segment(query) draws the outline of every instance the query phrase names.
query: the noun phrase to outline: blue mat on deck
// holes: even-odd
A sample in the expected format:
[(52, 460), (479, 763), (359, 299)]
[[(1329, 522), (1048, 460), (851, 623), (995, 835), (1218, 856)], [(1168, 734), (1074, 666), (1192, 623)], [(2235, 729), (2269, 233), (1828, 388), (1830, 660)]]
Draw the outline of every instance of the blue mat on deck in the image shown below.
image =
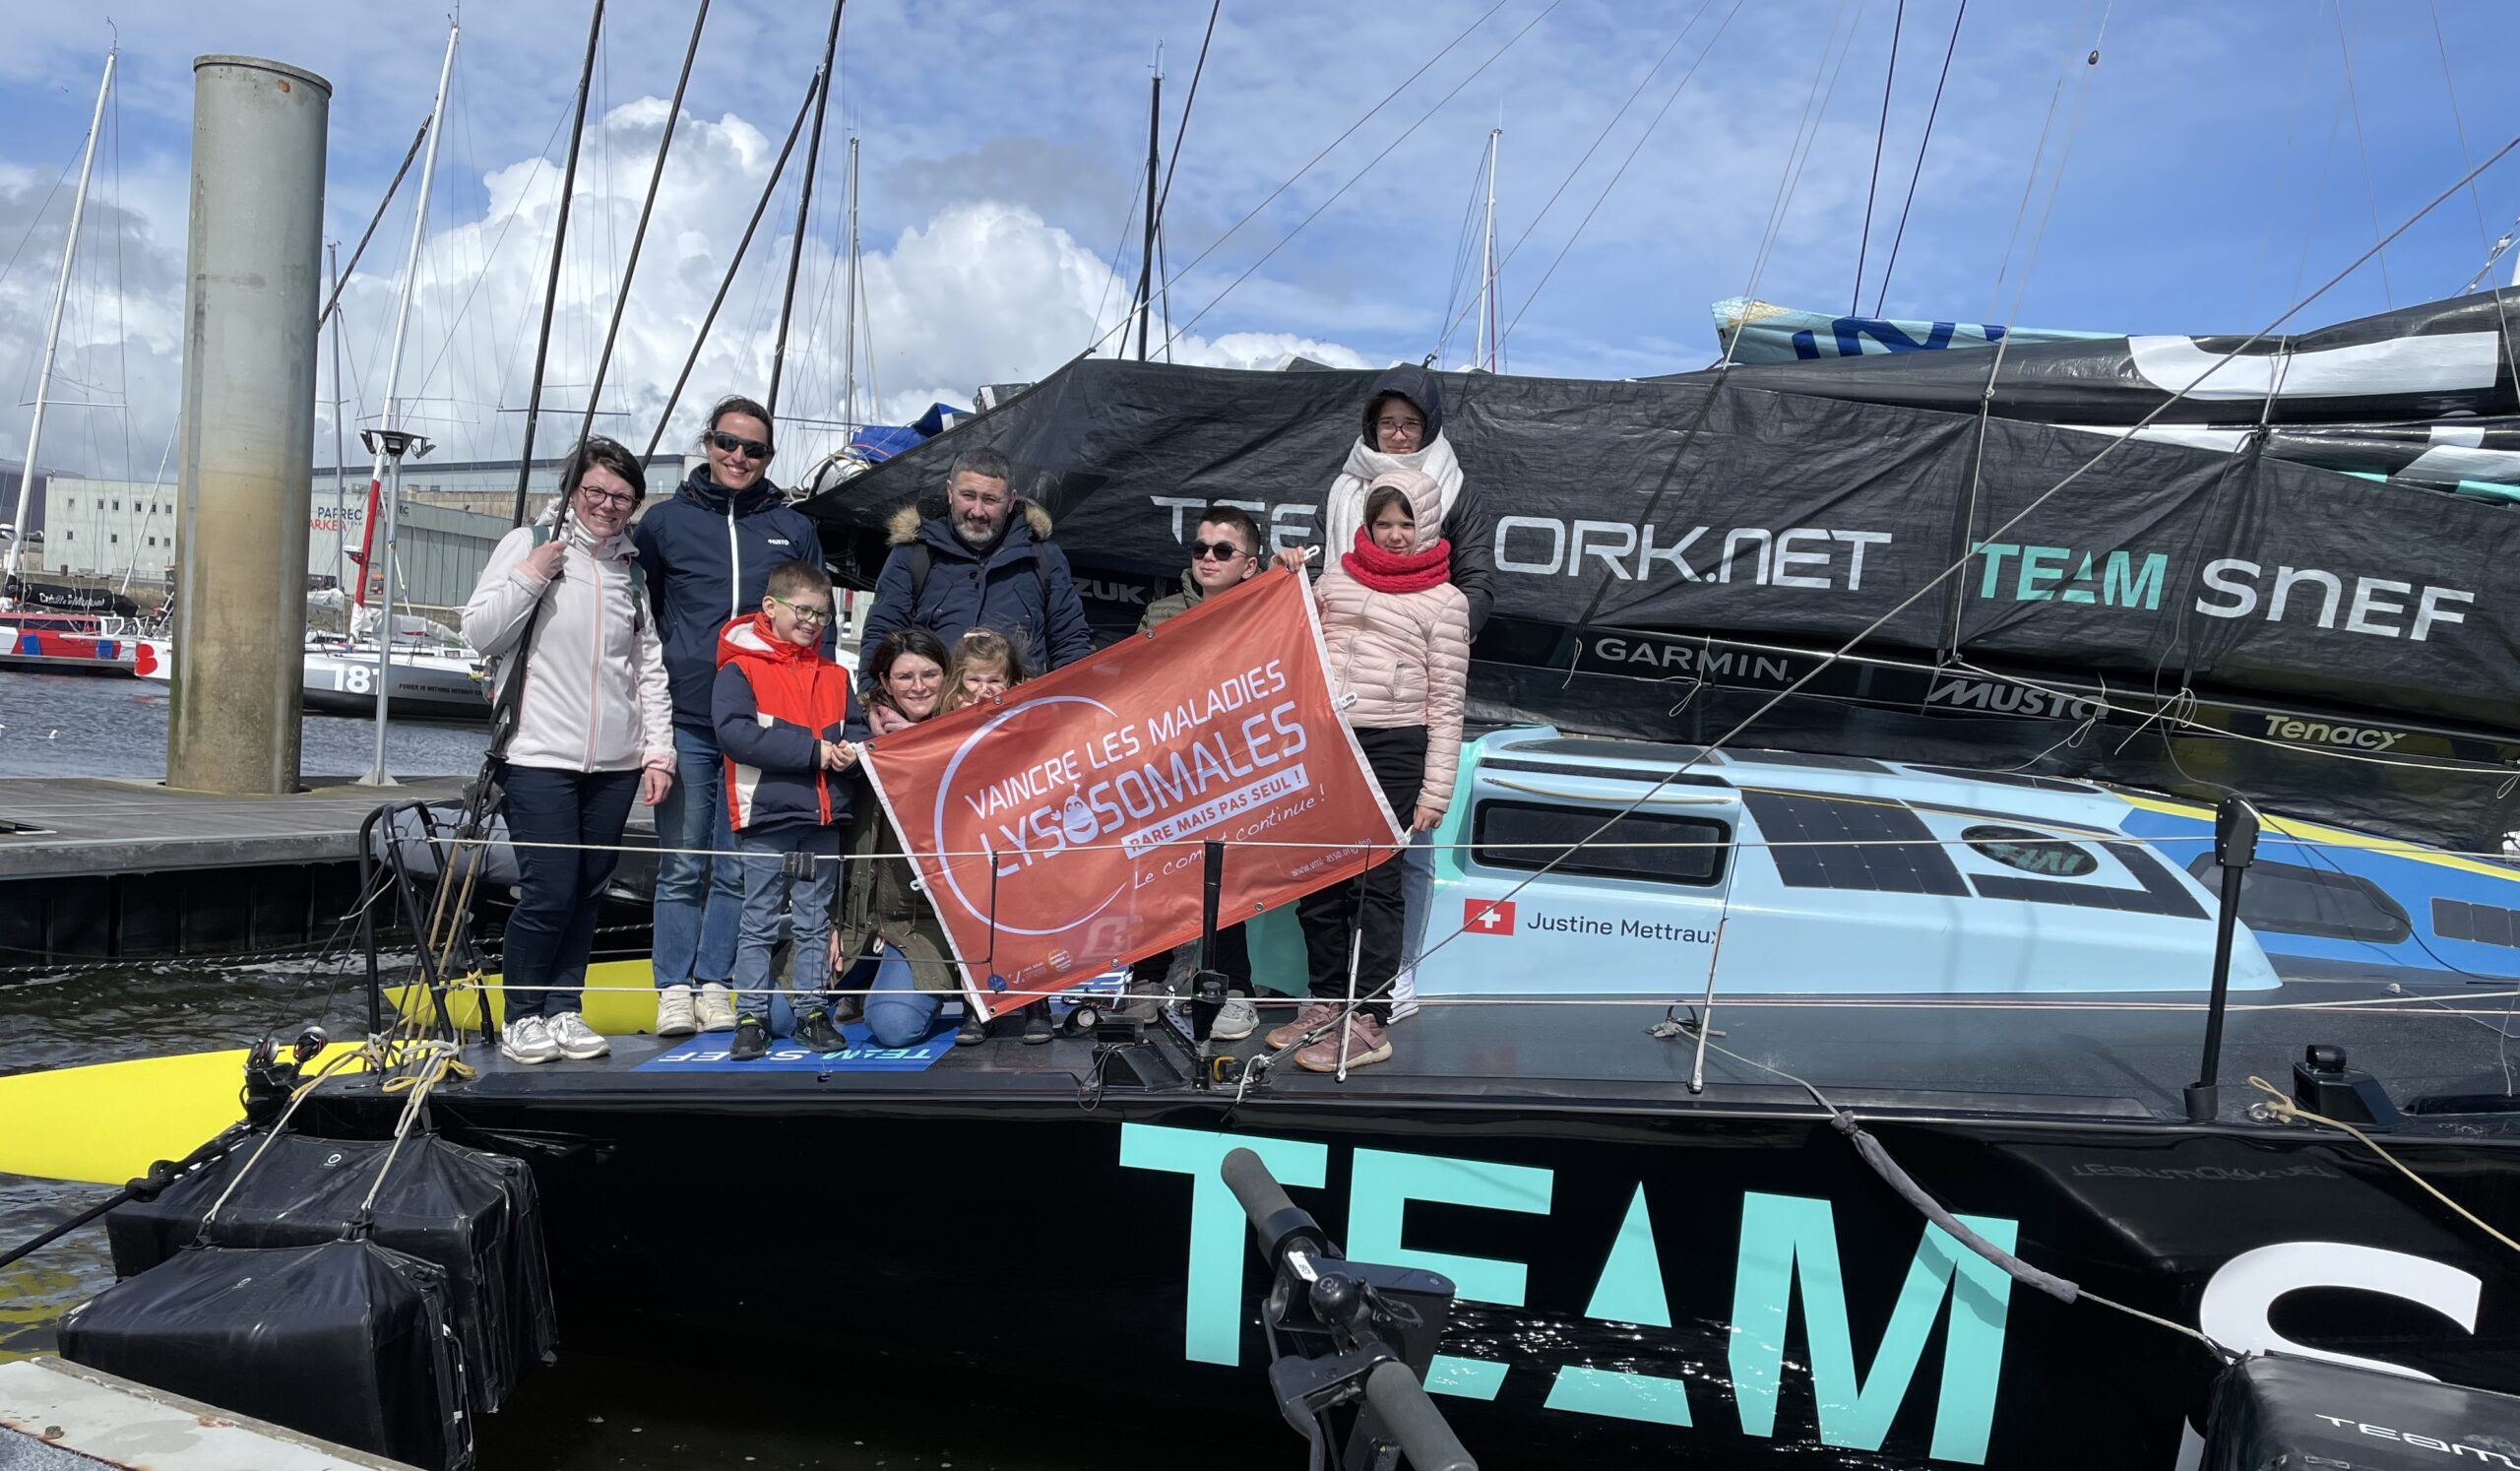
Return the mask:
[(711, 1072), (808, 1072), (812, 1073), (922, 1071), (954, 1048), (954, 1030), (950, 1022), (920, 1046), (889, 1050), (873, 1045), (867, 1028), (859, 1022), (842, 1028), (850, 1046), (844, 1052), (816, 1053), (789, 1039), (775, 1039), (767, 1055), (748, 1061), (734, 1061), (726, 1051), (732, 1040), (730, 1033), (706, 1034), (686, 1041), (638, 1064), (639, 1071)]
[[(936, 1034), (914, 1048), (888, 1049), (875, 1046), (864, 1023), (848, 1023), (842, 1031), (850, 1046), (843, 1052), (817, 1053), (790, 1039), (775, 1039), (765, 1056), (747, 1061), (734, 1061), (727, 1052), (732, 1039), (729, 1033), (704, 1034), (681, 1043), (638, 1064), (635, 1070), (686, 1072), (921, 1072), (954, 1049), (954, 1020), (960, 1016), (959, 1004), (949, 1006)], [(1067, 996), (1115, 995), (1124, 989), (1126, 973), (1111, 973), (1083, 982), (1052, 1001), (1053, 1015), (1063, 1017), (1074, 1004)]]

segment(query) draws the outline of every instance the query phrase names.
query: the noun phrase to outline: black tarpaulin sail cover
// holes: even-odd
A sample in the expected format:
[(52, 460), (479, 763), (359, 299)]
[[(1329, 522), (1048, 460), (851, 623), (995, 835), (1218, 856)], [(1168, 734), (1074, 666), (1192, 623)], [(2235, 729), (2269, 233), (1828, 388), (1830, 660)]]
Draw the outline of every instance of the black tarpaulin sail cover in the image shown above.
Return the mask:
[(260, 1249), (192, 1247), (65, 1313), (58, 1330), (62, 1355), (74, 1362), (416, 1466), (457, 1471), (474, 1464), (461, 1347), (449, 1328), (446, 1275), (428, 1263), (368, 1242), (345, 1240), (312, 1247)]
[[(472, 1397), (483, 1412), (497, 1410), (529, 1369), (550, 1357), (557, 1332), (537, 1194), (530, 1168), (517, 1159), (466, 1148), (424, 1132), (409, 1138), (396, 1153), (369, 1217), (372, 1240), (435, 1265), (446, 1273), (449, 1310), (470, 1373)], [(282, 1134), (264, 1150), (260, 1132), (219, 1161), (179, 1179), (155, 1200), (127, 1203), (107, 1215), (108, 1239), (117, 1275), (134, 1278), (197, 1244), (255, 1248), (314, 1245), (341, 1238), (377, 1181), (392, 1143)], [(224, 1193), (227, 1197), (205, 1229), (202, 1218)]]
[[(1875, 622), (1845, 673), (1879, 674), (1784, 712), (1745, 739), (1876, 755), (2019, 759), (2059, 743), (2091, 710), (2052, 695), (2057, 679), (2107, 687), (2102, 706), (2195, 698), (2238, 708), (2232, 732), (2263, 746), (2219, 741), (2212, 774), (2179, 775), (2194, 730), (2144, 723), (2140, 741), (2086, 741), (2051, 754), (2048, 768), (2196, 789), (2272, 772), (2251, 794), (2426, 840), (2485, 839), (2506, 826), (2493, 782), (2426, 769), (2350, 769), (2328, 752), (2493, 756), (2520, 729), (2520, 616), (2509, 598), (2520, 515), (2494, 501), (2360, 480), (2268, 457), (2096, 435), (2047, 424), (1785, 391), (1800, 374), (1892, 366), (1975, 374), (1971, 408), (1988, 362), (1984, 352), (1835, 361), (1662, 383), (1444, 376), (1448, 437), (1495, 515), (1496, 613), (1476, 650), (1473, 716), (1670, 738), (1701, 738)], [(1313, 541), (1320, 497), (1351, 442), (1369, 373), (1268, 373), (1080, 359), (1010, 404), (808, 502), (843, 572), (869, 583), (881, 563), (883, 518), (938, 486), (954, 453), (986, 444), (1010, 456), (1021, 489), (1052, 513), (1099, 629), (1116, 634), (1180, 571), (1200, 505), (1222, 499), (1250, 507), (1280, 545)], [(1993, 697), (1945, 697), (1954, 680), (1992, 681)], [(1977, 724), (1969, 733), (1922, 718), (1954, 712)], [(2056, 412), (2105, 422), (2080, 399)], [(2476, 403), (2508, 402), (2501, 379)]]

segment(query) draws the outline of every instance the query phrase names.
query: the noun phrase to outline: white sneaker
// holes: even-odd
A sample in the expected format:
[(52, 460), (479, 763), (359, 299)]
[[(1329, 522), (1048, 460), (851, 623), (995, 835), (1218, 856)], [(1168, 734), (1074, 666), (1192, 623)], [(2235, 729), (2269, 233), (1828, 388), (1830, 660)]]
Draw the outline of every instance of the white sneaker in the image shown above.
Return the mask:
[(561, 1049), (550, 1034), (544, 1019), (538, 1016), (515, 1018), (502, 1030), (500, 1045), (501, 1055), (516, 1063), (531, 1065), (548, 1062), (561, 1056)]
[(1395, 975), (1391, 990), (1392, 1005), (1391, 1020), (1395, 1022), (1416, 1015), (1419, 1008), (1414, 977), (1414, 967), (1402, 969)]
[(545, 1029), (548, 1040), (560, 1055), (571, 1059), (587, 1060), (607, 1055), (610, 1052), (608, 1041), (589, 1027), (579, 1012), (568, 1010), (546, 1020)]
[(1258, 1028), (1258, 1014), (1252, 1001), (1239, 995), (1228, 999), (1213, 1022), (1211, 1030), (1212, 1039), (1227, 1041), (1239, 1041), (1247, 1038)]
[(657, 1015), (653, 1035), (660, 1039), (689, 1037), (699, 1030), (691, 990), (687, 985), (675, 985), (658, 991)]
[(706, 983), (699, 990), (696, 1011), (698, 1030), (705, 1033), (733, 1031), (737, 1023), (732, 993), (726, 986), (719, 983)]

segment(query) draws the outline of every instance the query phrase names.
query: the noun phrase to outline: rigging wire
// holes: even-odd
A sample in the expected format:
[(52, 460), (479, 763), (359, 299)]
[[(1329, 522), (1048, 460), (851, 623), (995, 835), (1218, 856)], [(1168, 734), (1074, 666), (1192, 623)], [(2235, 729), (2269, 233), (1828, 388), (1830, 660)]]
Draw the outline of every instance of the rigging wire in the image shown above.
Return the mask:
[(1144, 189), (1143, 171), (1132, 169), (1133, 183), (1128, 205), (1124, 209), (1119, 237), (1111, 254), (1110, 270), (1094, 315), (1094, 325), (1097, 334), (1084, 351), (1090, 356), (1109, 334), (1102, 329), (1102, 314), (1118, 276), (1120, 264), (1136, 215), (1136, 208)]
[[(1823, 94), (1823, 77), (1828, 78), (1827, 93), (1833, 97), (1837, 76), (1852, 49), (1853, 28), (1849, 29), (1847, 44), (1839, 53), (1836, 71), (1830, 68), (1829, 52), (1839, 48), (1838, 28), (1845, 20), (1845, 0), (1841, 0), (1822, 49), (1794, 142), (1790, 145), (1786, 168), (1753, 261), (1749, 281), (1742, 295), (1755, 300), (1761, 279), (1776, 247), (1802, 170), (1816, 142), (1829, 100)], [(1722, 364), (1729, 366), (1746, 323), (1744, 319), (1726, 340)]]
[[(112, 92), (114, 229), (114, 257), (116, 291), (116, 339), (121, 401), (120, 410), (123, 457), (123, 479), (136, 483), (132, 462), (128, 338), (125, 310), (127, 296), (123, 240), (127, 231), (121, 226), (125, 218), (121, 154), (123, 131), (120, 119), (120, 78), (118, 73)], [(125, 588), (136, 561), (126, 561)], [(137, 558), (136, 545), (130, 556)]]
[(1858, 260), (1850, 301), (1849, 316), (1859, 312), (1860, 295), (1881, 160), (1886, 143), (1887, 118), (1893, 93), (1900, 38), (1904, 24), (1904, 0), (1898, 0), (1882, 96), (1880, 114), (1876, 129), (1876, 144), (1867, 190), (1866, 208), (1858, 245)]
[(2032, 163), (1999, 265), (1997, 276), (1991, 288), (1984, 315), (1987, 322), (1996, 320), (2001, 298), (2001, 291), (2018, 239), (2045, 157), (2045, 151), (2071, 72), (2072, 60), (2070, 55), (2061, 65), (2034, 152)]
[[(2100, 450), (1984, 535), (1986, 540), (1996, 539), (2038, 511), (2174, 407), (2186, 401), (2203, 383), (2323, 296), (2476, 177), (2520, 147), (2520, 135), (2515, 135), (2487, 159), (2411, 215), (2396, 227), (2262, 328), (2214, 360), (2131, 426), (2128, 436), (2110, 439)], [(1965, 554), (1944, 567), (1716, 738), (1704, 744), (1563, 854), (1523, 876), (1500, 900), (1510, 899), (1645, 805), (1672, 782), (1702, 762), (1706, 754), (1729, 744), (1885, 626), (1968, 566), (1973, 554)], [(1466, 927), (1461, 927), (1418, 952), (1419, 962), (1467, 932)], [(1708, 398), (1722, 388), (1722, 379)]]
[(1222, 0), (1212, 0), (1212, 8), (1190, 84), (1177, 121), (1172, 150), (1155, 202), (1154, 213), (1160, 230), (1173, 175), (1178, 163), (1184, 136), (1221, 10)]
[[(1496, 339), (1500, 353), (1522, 320), (1628, 168), (1682, 93), (1741, 8), (1742, 0), (1737, 0), (1690, 65), (1595, 200), (1518, 309), (1515, 318)], [(1707, 6), (1702, 3), (1698, 15), (1702, 15)], [(1697, 16), (1693, 16), (1690, 24), (1693, 28)]]
[(1435, 344), (1435, 356), (1439, 363), (1453, 332), (1464, 318), (1453, 314), (1455, 303), (1463, 300), (1462, 288), (1475, 235), (1474, 223), (1478, 218), (1480, 198), (1480, 182), (1484, 167), (1484, 150), (1476, 159), (1470, 187), (1457, 232), (1455, 253), (1448, 278), (1448, 292), (1443, 314), (1449, 322)]
[(1934, 127), (1967, 7), (1967, 0), (1961, 0), (1953, 24), (1930, 105), (1884, 273), (1876, 292), (1873, 315), (1880, 316), (1904, 238), (1904, 234)]
[(2301, 249), (2298, 258), (2296, 276), (2292, 286), (2293, 292), (2298, 295), (2306, 273), (2307, 258), (2310, 253), (2335, 151), (2336, 141), (2344, 116), (2344, 95), (2341, 87), (2335, 111), (2332, 116), (2330, 135), (2321, 157), (2320, 172), (2314, 188), (2308, 215), (2302, 234)]
[[(2322, 39), (2313, 31), (2307, 36), (2303, 51), (2301, 75), (2294, 90), (2296, 101), (2273, 177), (2273, 189), (2279, 191), (2289, 171), (2289, 159), (2301, 118), (2305, 115), (2309, 96), (2308, 83)], [(2261, 283), (2264, 263), (2277, 230), (2278, 217), (2271, 194), (2266, 224), (2257, 257), (2252, 267), (2249, 289), (2240, 319), (2247, 320), (2255, 317), (2255, 298)], [(2462, 167), (2468, 163), (2463, 147)]]
[[(1455, 37), (1316, 154), (1174, 275), (1174, 282), (1186, 276), (1259, 215), (1332, 152), (1502, 9), (1509, 0), (1494, 0), (1493, 4), (1463, 29)], [(1086, 349), (1088, 356), (1120, 329), (1116, 328), (1104, 333)]]
[[(2333, 0), (2332, 9), (2336, 22), (2342, 59), (2345, 90), (2354, 122), (2373, 232), (2376, 241), (2381, 228), (2367, 149), (2367, 142), (2359, 108), (2359, 98), (2354, 82), (2350, 45), (2343, 9), (2344, 0)], [(2393, 308), (2394, 302), (2384, 251), (2380, 251), (2378, 261), (2384, 291), (2384, 302)]]
[[(2467, 167), (2471, 160), (2470, 148), (2465, 132), (2462, 112), (2457, 97), (2444, 35), (2439, 18), (2437, 0), (2426, 0), (2441, 66), (2445, 97), (2448, 103), (2460, 149), (2462, 166)], [(2473, 181), (2468, 189), (2475, 211), (2481, 244), (2491, 252), (2492, 238), (2482, 204), (2481, 193)]]
[(1289, 243), (1376, 165), (1526, 35), (1561, 4), (1562, 0), (1549, 0), (1516, 32), (1368, 161), (1224, 288), (1210, 302), (1166, 339), (1167, 344), (1190, 330), (1265, 263)]
[[(1645, 72), (1623, 101), (1561, 179), (1495, 266), (1500, 276), (1591, 158), (1632, 106), (1710, 7), (1714, 0), (1701, 0), (1699, 5), (1652, 65)], [(1448, 342), (1452, 334), (1459, 329), (1477, 303), (1474, 298), (1452, 317), (1439, 340)]]

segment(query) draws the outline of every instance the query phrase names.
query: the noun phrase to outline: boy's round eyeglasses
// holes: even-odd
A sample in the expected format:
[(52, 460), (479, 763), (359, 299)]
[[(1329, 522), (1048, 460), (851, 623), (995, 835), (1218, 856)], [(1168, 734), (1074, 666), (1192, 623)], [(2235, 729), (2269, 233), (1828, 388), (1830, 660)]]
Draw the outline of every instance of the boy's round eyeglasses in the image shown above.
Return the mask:
[(801, 622), (818, 623), (828, 622), (833, 615), (830, 609), (813, 606), (799, 605), (777, 595), (768, 595), (772, 601), (786, 608)]

